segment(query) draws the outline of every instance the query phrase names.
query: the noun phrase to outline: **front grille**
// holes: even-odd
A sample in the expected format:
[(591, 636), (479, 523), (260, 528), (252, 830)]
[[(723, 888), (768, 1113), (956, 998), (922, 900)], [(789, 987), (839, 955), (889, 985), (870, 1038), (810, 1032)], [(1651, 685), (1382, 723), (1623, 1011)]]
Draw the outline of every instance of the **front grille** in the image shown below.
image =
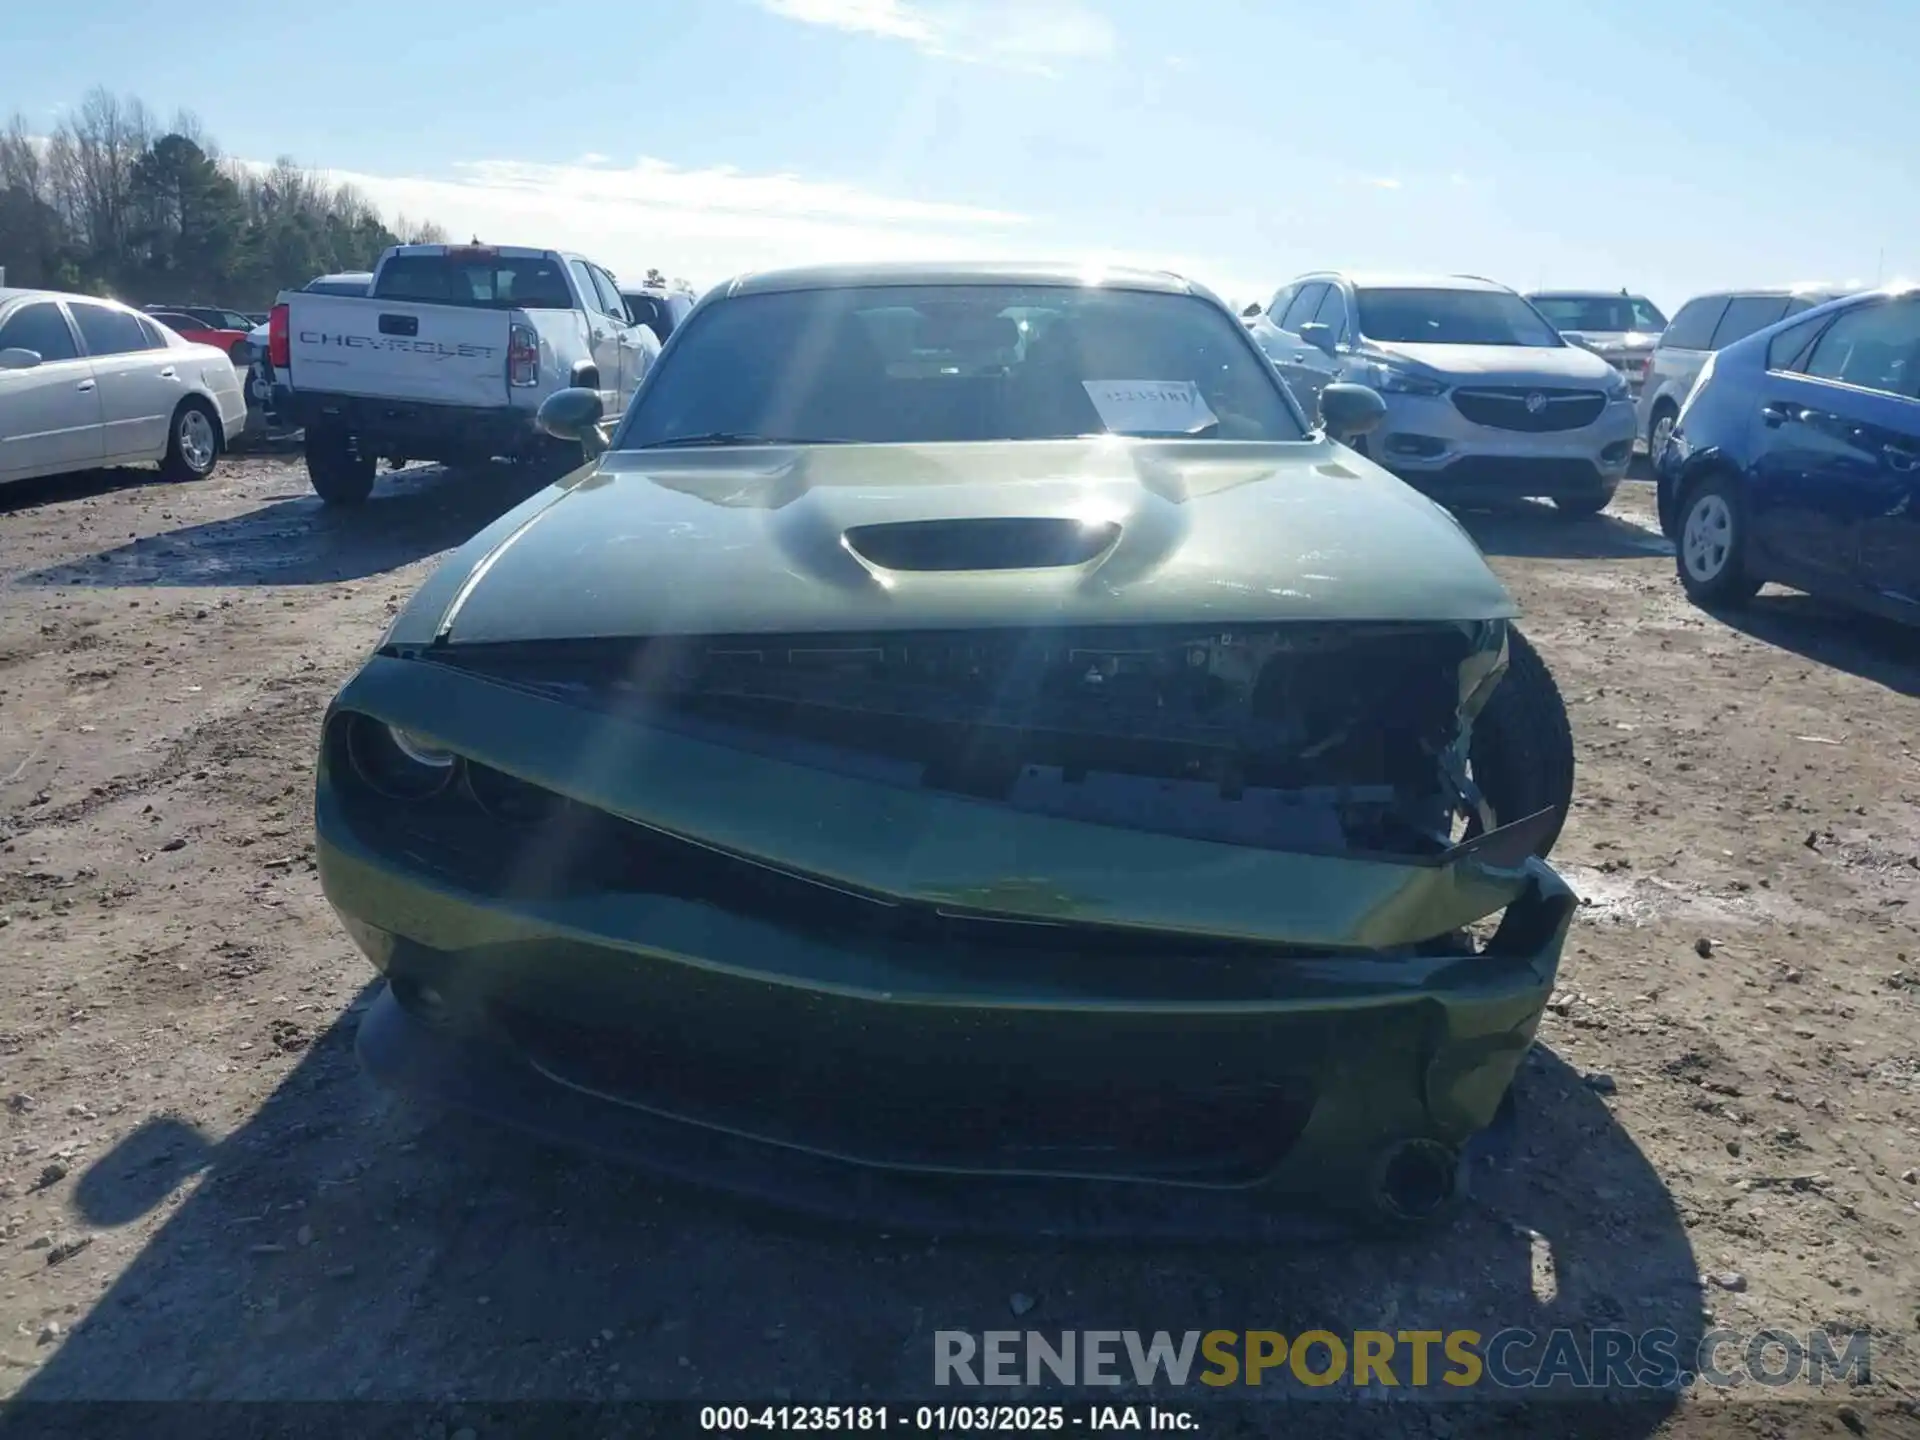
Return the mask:
[(1488, 427), (1528, 433), (1545, 433), (1578, 429), (1594, 422), (1605, 408), (1606, 395), (1595, 391), (1505, 387), (1457, 388), (1451, 394), (1456, 407), (1466, 420)]
[(462, 648), (443, 661), (566, 701), (685, 731), (705, 741), (888, 784), (945, 791), (1024, 810), (1245, 845), (1432, 852), (1433, 802), (1445, 799), (1438, 757), (1457, 737), (1459, 671), (1475, 642), (1458, 624), (1275, 625), (1247, 630), (1006, 631), (717, 637), (605, 645)]
[(346, 821), (365, 842), (464, 891), (512, 900), (558, 899), (600, 894), (669, 896), (768, 925), (787, 934), (893, 961), (965, 954), (975, 974), (1023, 983), (1043, 974), (1064, 988), (1116, 994), (1156, 993), (1170, 966), (1209, 970), (1223, 985), (1265, 970), (1276, 959), (1300, 953), (1283, 945), (1119, 928), (1083, 922), (1031, 921), (971, 913), (959, 905), (901, 902), (715, 849), (519, 782), (467, 760), (457, 781), (434, 797), (393, 802), (356, 780), (344, 736), (351, 719), (342, 715), (328, 728), (328, 758)]
[(978, 1057), (964, 1060), (964, 1044), (935, 1066), (881, 1053), (855, 1061), (794, 1038), (800, 1026), (751, 1025), (746, 1035), (662, 1021), (615, 1029), (578, 1024), (515, 1008), (501, 1008), (494, 1017), (535, 1067), (564, 1084), (686, 1121), (871, 1164), (909, 1168), (1171, 1180), (1195, 1183), (1247, 1183), (1273, 1170), (1296, 1141), (1312, 1109), (1313, 1090), (1303, 1079), (1239, 1082), (1204, 1075), (1177, 1081), (1118, 1080), (1098, 1057), (1047, 1057), (1048, 1046), (997, 1045), (993, 1035), (977, 1034)]

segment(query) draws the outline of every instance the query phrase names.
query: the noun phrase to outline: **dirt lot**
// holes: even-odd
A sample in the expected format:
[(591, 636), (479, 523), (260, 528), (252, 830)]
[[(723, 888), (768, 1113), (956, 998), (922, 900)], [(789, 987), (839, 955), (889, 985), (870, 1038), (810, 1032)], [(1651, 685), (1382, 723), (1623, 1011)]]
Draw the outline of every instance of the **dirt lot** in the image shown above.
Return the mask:
[[(1920, 1383), (1920, 754), (1920, 642), (1771, 593), (1735, 628), (1684, 603), (1639, 485), (1600, 520), (1566, 523), (1544, 514), (1471, 519), (1569, 697), (1580, 753), (1579, 800), (1557, 856), (1586, 900), (1540, 1049), (1523, 1076), (1518, 1146), (1475, 1178), (1474, 1199), (1451, 1228), (1416, 1244), (1280, 1248), (955, 1243), (811, 1225), (659, 1186), (644, 1177), (384, 1099), (357, 1074), (350, 1037), (371, 974), (333, 921), (310, 865), (309, 767), (322, 707), (437, 556), (517, 498), (512, 476), (408, 471), (358, 514), (323, 514), (297, 461), (245, 459), (200, 486), (165, 489), (130, 471), (0, 496), (0, 1391), (24, 1397), (819, 1398), (927, 1396), (934, 1329), (1673, 1328), (1685, 1344), (1713, 1325), (1871, 1331), (1872, 1379), (1770, 1420), (1736, 1396), (1619, 1411), (1619, 1433), (1701, 1433), (1720, 1425), (1904, 1434)], [(1505, 1423), (1489, 1413), (1396, 1406), (1406, 1434), (1461, 1434)]]

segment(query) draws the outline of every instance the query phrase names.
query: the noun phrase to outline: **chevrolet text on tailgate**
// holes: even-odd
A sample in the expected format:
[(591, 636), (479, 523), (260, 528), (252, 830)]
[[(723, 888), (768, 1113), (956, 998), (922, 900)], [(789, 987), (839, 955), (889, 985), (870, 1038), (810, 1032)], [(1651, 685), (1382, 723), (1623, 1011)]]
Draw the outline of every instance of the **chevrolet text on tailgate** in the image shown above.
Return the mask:
[(582, 463), (583, 452), (543, 436), (534, 425), (539, 405), (551, 393), (574, 385), (598, 389), (608, 414), (620, 414), (661, 348), (651, 329), (632, 323), (614, 277), (595, 262), (563, 251), (478, 245), (403, 245), (384, 252), (366, 296), (297, 291), (283, 294), (270, 319), (269, 349), (290, 420), (305, 429), (305, 452), (311, 483), (327, 504), (357, 504), (369, 497), (380, 458), (397, 467), (413, 459), (470, 465), (498, 456), (564, 473)]

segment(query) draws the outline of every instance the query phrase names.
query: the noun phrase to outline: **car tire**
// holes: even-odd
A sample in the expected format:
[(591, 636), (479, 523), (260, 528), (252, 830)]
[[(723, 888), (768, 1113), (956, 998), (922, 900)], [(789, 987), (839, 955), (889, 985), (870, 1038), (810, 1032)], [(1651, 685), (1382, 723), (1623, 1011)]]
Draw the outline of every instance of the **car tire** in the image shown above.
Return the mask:
[(1724, 471), (1706, 474), (1686, 487), (1675, 510), (1675, 551), (1677, 575), (1689, 598), (1702, 607), (1736, 607), (1753, 598), (1762, 583), (1751, 575), (1746, 564), (1744, 510), (1736, 480)]
[(1553, 823), (1534, 849), (1544, 859), (1556, 843), (1571, 806), (1575, 771), (1574, 745), (1565, 703), (1554, 679), (1539, 654), (1516, 628), (1509, 627), (1507, 669), (1475, 720), (1469, 755), (1472, 777), (1492, 810), (1496, 826), (1514, 823), (1546, 809), (1553, 811)]
[(1617, 485), (1605, 485), (1596, 491), (1575, 495), (1554, 497), (1554, 505), (1557, 512), (1569, 518), (1583, 518), (1597, 515), (1606, 510), (1617, 493)]
[(308, 427), (304, 441), (304, 455), (311, 484), (323, 503), (329, 506), (355, 506), (367, 501), (374, 484), (376, 457), (360, 453), (356, 436), (337, 426)]
[(1649, 464), (1657, 467), (1660, 455), (1666, 444), (1677, 421), (1678, 409), (1670, 400), (1663, 400), (1656, 404), (1650, 416), (1647, 438), (1647, 451)]
[(179, 404), (170, 422), (167, 450), (160, 465), (161, 477), (169, 483), (183, 483), (207, 478), (215, 470), (222, 447), (222, 431), (218, 417), (207, 402), (197, 397), (190, 397)]

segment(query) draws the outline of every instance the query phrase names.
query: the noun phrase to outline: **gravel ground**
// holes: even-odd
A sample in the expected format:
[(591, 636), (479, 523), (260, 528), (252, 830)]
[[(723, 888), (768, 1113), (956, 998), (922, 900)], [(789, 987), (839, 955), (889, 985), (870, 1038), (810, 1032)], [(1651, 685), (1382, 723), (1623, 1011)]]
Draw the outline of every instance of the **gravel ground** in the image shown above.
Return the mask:
[[(356, 1070), (350, 1038), (371, 974), (330, 916), (311, 865), (309, 771), (321, 709), (436, 558), (525, 490), (510, 472), (406, 471), (360, 513), (323, 513), (297, 460), (233, 457), (205, 484), (169, 489), (127, 470), (0, 495), (0, 1395), (23, 1398), (814, 1399), (927, 1397), (935, 1329), (1672, 1328), (1685, 1347), (1714, 1326), (1869, 1332), (1872, 1375), (1784, 1413), (1718, 1394), (1612, 1412), (1615, 1433), (1906, 1433), (1920, 1392), (1920, 913), (1920, 639), (1771, 591), (1732, 624), (1693, 610), (1680, 595), (1643, 486), (1629, 486), (1608, 516), (1570, 524), (1543, 512), (1469, 518), (1568, 696), (1581, 758), (1578, 801), (1556, 857), (1585, 899), (1539, 1048), (1522, 1076), (1518, 1144), (1480, 1172), (1460, 1218), (1418, 1242), (1269, 1247), (955, 1243), (802, 1223), (418, 1110), (376, 1093)], [(1538, 1433), (1477, 1409), (1406, 1405), (1394, 1413), (1406, 1434)]]

